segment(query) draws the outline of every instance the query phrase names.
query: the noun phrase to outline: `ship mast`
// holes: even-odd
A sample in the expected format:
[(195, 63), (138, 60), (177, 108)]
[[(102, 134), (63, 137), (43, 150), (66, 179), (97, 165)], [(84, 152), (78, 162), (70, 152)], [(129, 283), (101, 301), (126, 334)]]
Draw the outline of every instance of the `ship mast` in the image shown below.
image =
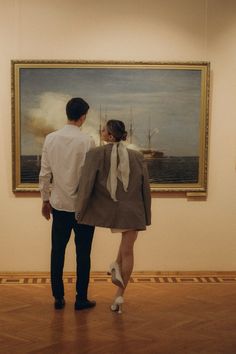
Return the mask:
[(159, 133), (159, 132), (158, 128), (154, 128), (152, 131), (151, 126), (151, 119), (149, 114), (149, 119), (148, 134), (148, 149), (151, 150), (151, 139), (153, 135)]
[(101, 134), (102, 130), (102, 120), (101, 109), (101, 105), (100, 103), (99, 118), (99, 142), (101, 147), (102, 143)]
[(105, 113), (105, 125), (107, 122), (107, 108), (106, 106)]
[(149, 114), (148, 124), (149, 122), (148, 127), (148, 150), (151, 150), (151, 135), (152, 137), (151, 132), (151, 121), (150, 116)]
[(133, 122), (132, 107), (130, 107), (130, 116), (129, 131), (129, 139), (131, 145), (133, 141), (133, 132), (134, 134)]

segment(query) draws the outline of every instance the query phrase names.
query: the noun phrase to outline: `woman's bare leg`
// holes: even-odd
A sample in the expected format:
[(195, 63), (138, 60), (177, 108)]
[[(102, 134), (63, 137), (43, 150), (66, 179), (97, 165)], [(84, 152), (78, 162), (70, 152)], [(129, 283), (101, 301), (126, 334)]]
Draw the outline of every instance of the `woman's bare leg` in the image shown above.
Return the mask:
[(120, 268), (121, 270), (122, 268), (122, 263), (121, 248), (121, 243), (122, 243), (121, 241), (119, 248), (117, 256), (116, 261), (118, 264)]
[(117, 263), (119, 264), (121, 272), (125, 287), (124, 288), (120, 287), (119, 286), (116, 294), (116, 297), (121, 296), (123, 295), (129, 281), (130, 277), (132, 273), (134, 262), (134, 257), (133, 253), (134, 243), (137, 237), (138, 233), (138, 231), (131, 230), (133, 231), (127, 231), (122, 233), (122, 237), (120, 246), (117, 258)]

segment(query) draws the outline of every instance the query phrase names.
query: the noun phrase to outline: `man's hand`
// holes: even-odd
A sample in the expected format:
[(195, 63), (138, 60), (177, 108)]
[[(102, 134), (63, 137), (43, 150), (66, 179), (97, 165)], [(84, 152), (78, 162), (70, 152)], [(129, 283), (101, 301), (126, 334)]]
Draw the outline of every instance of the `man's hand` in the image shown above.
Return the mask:
[(43, 201), (42, 208), (42, 215), (48, 220), (50, 219), (50, 215), (52, 211), (52, 208), (49, 201)]

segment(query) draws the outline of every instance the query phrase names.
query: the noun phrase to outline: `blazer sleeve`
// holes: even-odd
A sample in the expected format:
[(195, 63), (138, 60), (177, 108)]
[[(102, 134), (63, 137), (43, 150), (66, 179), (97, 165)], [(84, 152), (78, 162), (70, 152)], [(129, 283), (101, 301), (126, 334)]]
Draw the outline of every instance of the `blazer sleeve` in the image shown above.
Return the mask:
[(96, 154), (94, 149), (88, 151), (86, 155), (85, 162), (82, 168), (82, 171), (81, 176), (79, 182), (78, 191), (75, 206), (75, 210), (76, 214), (79, 213), (79, 219), (82, 217), (85, 211), (88, 206), (89, 200), (93, 190), (96, 179), (98, 168), (99, 159)]
[(144, 205), (145, 211), (146, 221), (146, 225), (150, 225), (151, 223), (151, 192), (150, 188), (148, 172), (146, 164), (144, 160), (143, 161), (143, 175), (142, 192)]

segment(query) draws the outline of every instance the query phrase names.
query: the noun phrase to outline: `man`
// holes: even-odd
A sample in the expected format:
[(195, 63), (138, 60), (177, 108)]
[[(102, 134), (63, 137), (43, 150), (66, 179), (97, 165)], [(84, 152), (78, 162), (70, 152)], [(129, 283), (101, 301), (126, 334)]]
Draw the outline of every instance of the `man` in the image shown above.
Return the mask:
[[(63, 273), (65, 250), (71, 234), (72, 229), (74, 230), (75, 238), (77, 269), (76, 292), (75, 310), (80, 310), (94, 307), (96, 302), (87, 300), (87, 293), (89, 281), (90, 265), (90, 255), (94, 231), (94, 226), (78, 224), (75, 218), (75, 203), (77, 195), (79, 180), (87, 151), (95, 146), (94, 141), (79, 129), (85, 121), (89, 106), (82, 98), (73, 98), (66, 104), (67, 123), (63, 128), (47, 135), (43, 147), (41, 163), (41, 169), (39, 177), (39, 184), (41, 195), (43, 201), (42, 208), (42, 214), (48, 221), (51, 213), (53, 218), (52, 227), (51, 271), (51, 281), (52, 293), (55, 299), (54, 305), (55, 309), (61, 309), (65, 306), (63, 278)], [(52, 182), (51, 194), (50, 192), (50, 183)]]

